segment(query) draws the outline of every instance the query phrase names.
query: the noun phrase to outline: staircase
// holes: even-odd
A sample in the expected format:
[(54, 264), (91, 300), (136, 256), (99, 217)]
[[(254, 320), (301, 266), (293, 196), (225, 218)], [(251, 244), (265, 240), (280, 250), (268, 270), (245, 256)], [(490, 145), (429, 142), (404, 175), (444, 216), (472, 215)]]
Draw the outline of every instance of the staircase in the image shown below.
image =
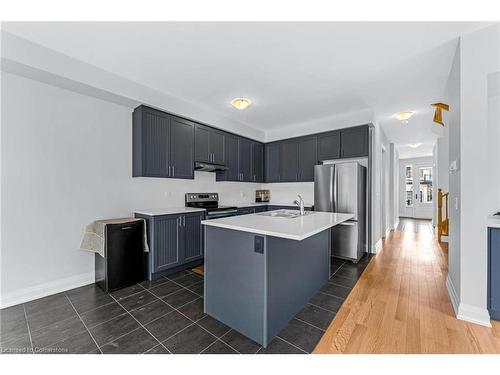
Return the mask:
[[(437, 222), (438, 228), (438, 241), (441, 242), (442, 236), (449, 236), (449, 213), (448, 204), (449, 192), (444, 193), (440, 187), (438, 190), (438, 218)], [(443, 201), (445, 206), (444, 213), (444, 217), (443, 214)]]

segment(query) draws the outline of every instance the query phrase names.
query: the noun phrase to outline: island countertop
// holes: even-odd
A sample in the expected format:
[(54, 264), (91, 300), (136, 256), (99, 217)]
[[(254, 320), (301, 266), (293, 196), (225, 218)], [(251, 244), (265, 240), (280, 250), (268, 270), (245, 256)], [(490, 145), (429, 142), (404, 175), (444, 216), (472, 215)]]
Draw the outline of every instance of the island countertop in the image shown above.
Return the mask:
[[(354, 217), (354, 214), (332, 213), (314, 211), (310, 214), (293, 218), (266, 216), (259, 213), (208, 220), (204, 220), (200, 223), (204, 225), (217, 227), (239, 231), (249, 232), (257, 234), (285, 238), (300, 241), (348, 220)], [(297, 211), (290, 211), (295, 213)]]

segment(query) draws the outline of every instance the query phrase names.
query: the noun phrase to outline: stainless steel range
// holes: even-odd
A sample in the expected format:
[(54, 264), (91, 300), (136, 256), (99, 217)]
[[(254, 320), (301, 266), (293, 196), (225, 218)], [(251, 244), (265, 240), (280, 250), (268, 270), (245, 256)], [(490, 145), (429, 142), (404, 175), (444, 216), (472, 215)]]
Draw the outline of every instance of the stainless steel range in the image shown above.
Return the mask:
[(187, 207), (202, 208), (206, 209), (206, 215), (207, 219), (212, 219), (233, 216), (237, 215), (237, 207), (233, 206), (222, 206), (218, 204), (219, 198), (218, 193), (185, 193), (185, 206)]

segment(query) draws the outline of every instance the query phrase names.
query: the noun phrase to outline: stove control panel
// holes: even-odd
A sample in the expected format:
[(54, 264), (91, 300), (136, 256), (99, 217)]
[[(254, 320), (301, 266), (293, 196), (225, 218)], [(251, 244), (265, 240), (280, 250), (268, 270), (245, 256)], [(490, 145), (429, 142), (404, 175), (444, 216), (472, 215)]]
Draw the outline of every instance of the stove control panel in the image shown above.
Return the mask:
[(185, 199), (186, 203), (195, 202), (218, 202), (218, 193), (186, 193), (185, 195)]

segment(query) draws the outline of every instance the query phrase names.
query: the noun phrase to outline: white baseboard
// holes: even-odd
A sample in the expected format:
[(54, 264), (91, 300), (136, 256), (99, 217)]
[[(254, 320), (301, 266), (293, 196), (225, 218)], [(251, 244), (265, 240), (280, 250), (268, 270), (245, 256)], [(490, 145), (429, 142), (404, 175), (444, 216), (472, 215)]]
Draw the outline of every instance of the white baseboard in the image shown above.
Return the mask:
[(376, 254), (381, 250), (382, 246), (382, 239), (379, 239), (376, 243), (374, 248), (372, 252), (372, 253)]
[(489, 313), (487, 309), (481, 308), (474, 306), (465, 304), (460, 302), (458, 295), (450, 278), (448, 274), (446, 281), (446, 285), (452, 304), (454, 310), (457, 318), (458, 319), (477, 324), (488, 327), (491, 327), (490, 317)]
[(461, 320), (467, 321), (473, 323), (488, 327), (492, 327), (490, 320), (490, 316), (487, 309), (465, 304), (464, 303), (460, 303), (458, 310), (457, 318)]
[(398, 228), (399, 224), (399, 218), (394, 224), (394, 225), (393, 229), (396, 230)]
[(389, 227), (389, 228), (386, 229), (384, 238), (386, 238), (390, 233), (393, 229)]
[(459, 300), (458, 295), (450, 278), (448, 273), (448, 275), (446, 279), (446, 287), (456, 316), (458, 314)]
[(94, 272), (90, 272), (50, 282), (19, 290), (14, 292), (2, 294), (0, 301), (0, 308), (4, 308), (37, 299), (68, 290), (85, 285), (94, 283), (95, 279)]

